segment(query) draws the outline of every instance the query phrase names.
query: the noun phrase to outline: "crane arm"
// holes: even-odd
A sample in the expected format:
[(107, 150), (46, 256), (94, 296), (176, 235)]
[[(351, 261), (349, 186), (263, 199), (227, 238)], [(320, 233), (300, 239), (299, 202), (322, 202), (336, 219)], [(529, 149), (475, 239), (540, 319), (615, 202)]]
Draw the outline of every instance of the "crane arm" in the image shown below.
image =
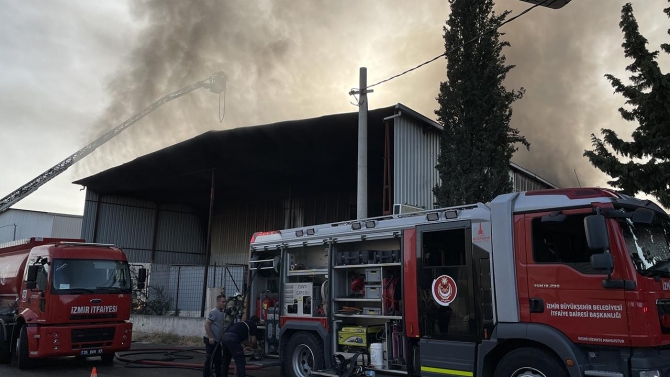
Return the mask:
[(69, 156), (32, 180), (0, 200), (0, 213), (3, 213), (13, 205), (24, 198), (86, 156), (116, 136), (136, 122), (141, 119), (167, 102), (177, 98), (200, 88), (208, 88), (213, 93), (219, 94), (225, 91), (227, 76), (222, 72), (216, 72), (207, 79), (193, 83), (161, 98), (119, 125), (73, 154)]

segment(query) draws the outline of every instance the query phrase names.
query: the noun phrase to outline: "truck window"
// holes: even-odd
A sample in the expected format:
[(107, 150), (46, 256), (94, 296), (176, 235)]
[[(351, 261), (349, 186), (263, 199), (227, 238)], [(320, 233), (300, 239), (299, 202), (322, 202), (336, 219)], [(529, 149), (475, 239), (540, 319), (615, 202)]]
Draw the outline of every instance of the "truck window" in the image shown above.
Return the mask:
[(563, 222), (542, 222), (541, 217), (533, 218), (532, 223), (533, 259), (536, 264), (565, 264), (570, 266), (582, 273), (589, 274), (603, 274), (599, 271), (593, 270), (590, 265), (590, 258), (593, 253), (588, 247), (584, 226), (584, 219), (587, 214), (568, 215)]
[(468, 336), (474, 333), (474, 316), (470, 308), (470, 296), (468, 280), (470, 276), (466, 263), (466, 229), (461, 228), (435, 231), (423, 231), (422, 236), (422, 262), (417, 281), (420, 293), (420, 305), (419, 312), (422, 336), (437, 339), (454, 339), (454, 336)]
[(48, 284), (48, 276), (47, 272), (43, 266), (39, 266), (38, 269), (36, 281), (36, 286), (37, 290), (42, 291), (46, 291)]

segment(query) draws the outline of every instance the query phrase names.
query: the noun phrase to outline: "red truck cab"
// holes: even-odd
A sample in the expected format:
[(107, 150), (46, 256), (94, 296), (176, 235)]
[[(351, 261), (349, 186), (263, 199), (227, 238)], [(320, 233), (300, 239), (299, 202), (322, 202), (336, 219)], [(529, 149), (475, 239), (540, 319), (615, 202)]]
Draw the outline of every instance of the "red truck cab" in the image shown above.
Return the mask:
[[(92, 244), (79, 240), (32, 238), (0, 249), (0, 362), (10, 362), (13, 354), (21, 370), (34, 364), (33, 359), (68, 356), (100, 356), (104, 362), (112, 362), (116, 352), (130, 349), (132, 335), (132, 324), (129, 320), (132, 302), (132, 283), (128, 261), (123, 251), (112, 245)], [(141, 269), (137, 287), (142, 288), (147, 272)]]

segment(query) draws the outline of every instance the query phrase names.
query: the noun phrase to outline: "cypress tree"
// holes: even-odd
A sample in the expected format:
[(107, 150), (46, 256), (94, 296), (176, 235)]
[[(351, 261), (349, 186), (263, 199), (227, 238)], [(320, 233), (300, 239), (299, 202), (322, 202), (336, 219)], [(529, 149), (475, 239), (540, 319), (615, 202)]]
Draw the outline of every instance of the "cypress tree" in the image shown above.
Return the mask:
[[(632, 196), (640, 192), (655, 196), (665, 208), (670, 207), (670, 195), (669, 191), (670, 175), (670, 74), (663, 74), (656, 61), (659, 51), (650, 52), (647, 48), (648, 40), (640, 34), (631, 3), (622, 6), (620, 26), (624, 36), (623, 48), (626, 56), (634, 61), (625, 69), (633, 74), (630, 77), (631, 85), (625, 85), (617, 78), (610, 74), (605, 75), (613, 87), (615, 93), (619, 93), (626, 98), (625, 104), (632, 106), (630, 110), (618, 108), (622, 118), (630, 122), (637, 121), (638, 125), (632, 133), (631, 141), (623, 141), (612, 129), (602, 129), (603, 140), (591, 134), (593, 150), (587, 150), (584, 154), (594, 166), (613, 178), (607, 183)], [(624, 163), (607, 149), (605, 144), (609, 145), (617, 154), (630, 160)], [(660, 46), (665, 53), (670, 54), (670, 45), (665, 43)], [(670, 18), (670, 7), (663, 10)]]
[[(511, 45), (506, 41), (499, 41), (502, 34), (496, 29), (504, 22), (509, 10), (497, 16), (493, 10), (494, 2), (490, 0), (454, 0), (452, 4), (447, 26), (443, 27), (447, 64), (447, 80), (441, 83), (438, 97), (439, 109), (435, 111), (439, 122), (445, 127), (441, 138), (437, 169), (442, 182), (434, 190), (439, 206), (448, 206), (489, 201), (497, 195), (513, 190), (509, 169), (510, 159), (517, 149), (514, 144), (521, 143), (529, 148), (530, 144), (518, 131), (510, 126), (513, 102), (523, 97), (524, 89), (507, 91), (503, 84), (507, 74), (515, 65), (505, 65), (505, 57), (502, 53), (503, 48)], [(478, 39), (462, 47), (454, 48), (474, 38)]]

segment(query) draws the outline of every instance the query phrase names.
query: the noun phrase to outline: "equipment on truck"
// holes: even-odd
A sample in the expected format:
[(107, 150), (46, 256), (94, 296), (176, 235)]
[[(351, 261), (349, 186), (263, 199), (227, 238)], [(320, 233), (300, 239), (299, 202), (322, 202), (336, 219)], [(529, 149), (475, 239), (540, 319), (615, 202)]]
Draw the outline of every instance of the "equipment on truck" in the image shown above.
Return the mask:
[[(35, 237), (0, 245), (0, 363), (9, 363), (14, 355), (20, 369), (31, 367), (35, 359), (66, 356), (100, 356), (104, 362), (112, 362), (116, 352), (130, 349), (132, 337), (132, 324), (129, 320), (132, 302), (133, 283), (128, 262), (123, 251), (113, 245), (84, 243), (84, 240)], [(137, 287), (142, 290), (146, 277), (146, 269), (140, 268)]]
[[(273, 324), (279, 323), (279, 338), (265, 355), (277, 357), (288, 377), (326, 376), (335, 377), (344, 373), (420, 376), (518, 377), (531, 374), (549, 377), (629, 377), (664, 376), (670, 372), (670, 216), (656, 204), (609, 190), (596, 188), (573, 188), (508, 193), (482, 203), (253, 234), (250, 244), (251, 261), (281, 259), (278, 279), (285, 288), (278, 297), (280, 312), (272, 318)], [(297, 304), (323, 290), (327, 283), (329, 314), (324, 317)], [(262, 276), (249, 286), (250, 297), (258, 297), (268, 283)], [(296, 270), (285, 267), (294, 264), (321, 267), (308, 270)], [(257, 299), (250, 301), (252, 313)]]
[(222, 72), (216, 72), (205, 80), (199, 81), (180, 89), (161, 98), (130, 118), (73, 154), (69, 156), (37, 177), (0, 200), (0, 213), (3, 213), (16, 203), (26, 197), (37, 189), (63, 172), (80, 160), (119, 134), (127, 128), (164, 104), (170, 101), (200, 88), (208, 88), (211, 92), (219, 95), (226, 90), (227, 75)]

